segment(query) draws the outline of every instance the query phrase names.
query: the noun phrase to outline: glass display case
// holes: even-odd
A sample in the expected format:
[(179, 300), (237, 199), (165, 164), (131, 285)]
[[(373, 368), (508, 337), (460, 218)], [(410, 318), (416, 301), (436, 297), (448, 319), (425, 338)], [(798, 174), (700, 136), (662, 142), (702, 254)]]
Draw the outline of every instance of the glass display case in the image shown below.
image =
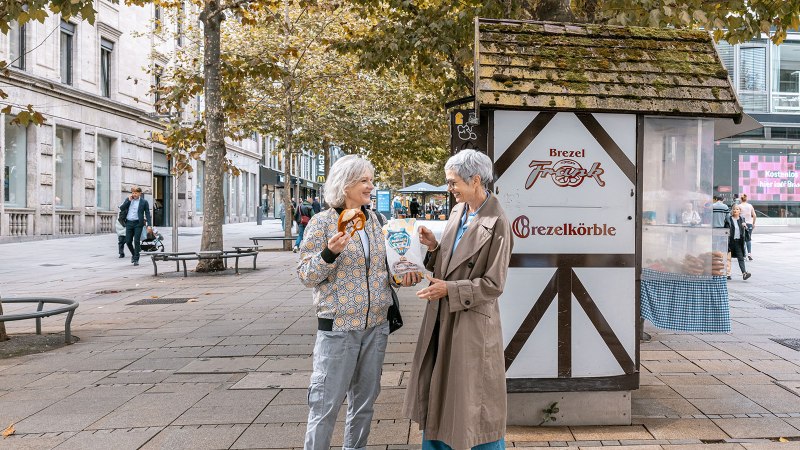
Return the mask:
[(644, 120), (643, 141), (642, 244), (641, 315), (659, 327), (674, 330), (704, 332), (730, 332), (729, 308), (726, 279), (727, 228), (712, 228), (712, 190), (714, 135), (714, 121), (709, 119), (649, 117)]
[(644, 119), (643, 204), (642, 211), (643, 267), (664, 272), (692, 275), (725, 275), (724, 254), (715, 243), (711, 226), (712, 212), (713, 140), (714, 122), (710, 119), (695, 119), (652, 117)]

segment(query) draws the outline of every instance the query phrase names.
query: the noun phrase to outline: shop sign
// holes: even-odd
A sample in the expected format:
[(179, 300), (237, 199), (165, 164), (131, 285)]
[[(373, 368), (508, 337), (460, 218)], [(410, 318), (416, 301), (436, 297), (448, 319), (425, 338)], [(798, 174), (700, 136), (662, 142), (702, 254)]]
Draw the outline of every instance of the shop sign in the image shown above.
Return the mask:
[(451, 154), (454, 154), (463, 149), (474, 149), (485, 153), (487, 148), (487, 129), (485, 121), (481, 124), (474, 110), (455, 110), (451, 112), (450, 124), (451, 138)]
[(635, 373), (635, 327), (636, 159), (636, 116), (617, 114), (580, 114), (564, 112), (494, 111), (492, 136), (495, 177), (495, 193), (511, 223), (514, 243), (506, 286), (499, 301), (508, 379), (620, 376)]

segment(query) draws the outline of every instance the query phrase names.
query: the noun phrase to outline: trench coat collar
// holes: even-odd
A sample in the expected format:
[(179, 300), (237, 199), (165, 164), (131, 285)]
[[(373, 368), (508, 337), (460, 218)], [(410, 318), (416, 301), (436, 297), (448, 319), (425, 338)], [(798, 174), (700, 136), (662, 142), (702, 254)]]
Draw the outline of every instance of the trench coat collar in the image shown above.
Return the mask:
[(442, 272), (442, 279), (446, 279), (455, 269), (479, 251), (484, 244), (492, 237), (494, 226), (501, 211), (499, 202), (495, 196), (490, 193), (487, 201), (479, 211), (465, 232), (455, 252), (453, 252), (453, 246), (457, 230), (461, 223), (461, 218), (467, 205), (460, 202), (453, 210), (443, 235), (441, 246), (443, 267)]

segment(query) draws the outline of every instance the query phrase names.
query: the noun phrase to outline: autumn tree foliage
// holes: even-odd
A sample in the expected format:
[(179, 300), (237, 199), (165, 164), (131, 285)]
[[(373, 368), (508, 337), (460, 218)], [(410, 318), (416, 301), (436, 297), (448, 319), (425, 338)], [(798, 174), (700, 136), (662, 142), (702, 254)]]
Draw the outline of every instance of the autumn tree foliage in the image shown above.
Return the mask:
[(726, 1), (682, 0), (434, 0), (423, 2), (411, 2), (404, 0), (353, 0), (363, 7), (372, 24), (367, 30), (356, 30), (338, 44), (339, 48), (359, 55), (365, 67), (394, 69), (421, 83), (445, 87), (445, 96), (448, 100), (471, 94), (473, 87), (471, 71), (474, 40), (474, 18), (479, 17), (518, 20), (539, 20), (653, 27), (700, 28), (713, 31), (714, 38), (736, 44), (766, 33), (776, 45), (784, 40), (788, 31), (800, 27), (800, 0), (732, 0)]

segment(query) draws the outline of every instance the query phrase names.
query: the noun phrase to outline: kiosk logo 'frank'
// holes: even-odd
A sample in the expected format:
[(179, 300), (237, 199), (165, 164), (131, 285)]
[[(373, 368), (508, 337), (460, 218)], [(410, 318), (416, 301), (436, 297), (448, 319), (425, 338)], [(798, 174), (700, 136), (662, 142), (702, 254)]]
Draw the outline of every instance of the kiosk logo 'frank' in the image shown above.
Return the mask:
[(596, 223), (586, 224), (582, 222), (577, 224), (569, 223), (565, 223), (554, 226), (550, 225), (540, 225), (532, 224), (529, 218), (525, 215), (521, 215), (514, 220), (512, 226), (512, 232), (519, 238), (526, 238), (532, 236), (616, 236), (617, 229), (613, 226), (609, 226), (605, 223), (601, 224)]
[(533, 160), (529, 165), (532, 170), (525, 184), (525, 189), (529, 189), (541, 178), (546, 178), (548, 175), (558, 187), (576, 187), (582, 184), (585, 179), (592, 178), (597, 182), (599, 186), (604, 187), (605, 183), (600, 176), (604, 174), (604, 169), (601, 168), (601, 163), (597, 162), (593, 163), (589, 170), (585, 169), (580, 163), (571, 158), (580, 158), (585, 157), (585, 149), (575, 150), (560, 150), (551, 148), (548, 153), (552, 157), (560, 157), (565, 158), (554, 162), (552, 161), (545, 161)]

